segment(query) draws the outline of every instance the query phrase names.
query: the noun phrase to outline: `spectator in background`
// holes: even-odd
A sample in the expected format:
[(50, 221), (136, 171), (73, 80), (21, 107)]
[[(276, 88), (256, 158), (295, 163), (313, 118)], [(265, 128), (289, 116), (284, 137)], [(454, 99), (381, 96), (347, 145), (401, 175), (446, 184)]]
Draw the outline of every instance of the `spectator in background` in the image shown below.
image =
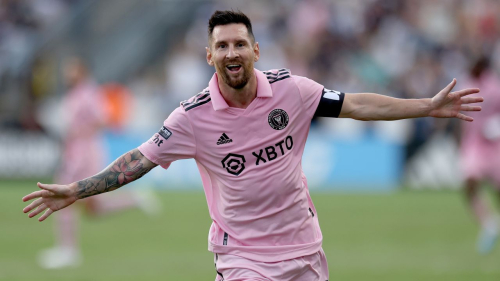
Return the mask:
[(478, 252), (485, 254), (491, 251), (498, 236), (500, 231), (500, 227), (498, 214), (490, 210), (486, 200), (480, 196), (480, 186), (483, 180), (490, 180), (494, 185), (496, 191), (500, 197), (500, 174), (498, 170), (500, 164), (500, 77), (489, 67), (490, 63), (489, 58), (482, 57), (473, 64), (466, 86), (475, 87), (480, 87), (486, 101), (483, 105), (481, 112), (475, 112), (470, 115), (475, 119), (474, 125), (470, 124), (463, 124), (463, 129), (461, 143), (461, 149), (462, 167), (465, 178), (465, 192), (467, 201), (471, 208), (473, 214), (479, 223), (481, 230), (478, 239)]
[[(102, 169), (106, 160), (102, 158), (105, 154), (102, 133), (107, 121), (105, 105), (106, 101), (99, 87), (90, 74), (88, 69), (82, 59), (74, 57), (65, 61), (64, 68), (64, 77), (69, 89), (63, 101), (64, 121), (67, 123), (61, 164), (55, 176), (56, 180), (61, 182), (70, 183), (80, 178), (91, 176)], [(51, 269), (78, 265), (81, 259), (78, 240), (77, 216), (75, 208), (68, 208), (56, 215), (56, 246), (42, 252), (39, 258), (39, 262), (42, 267)], [(124, 191), (105, 198), (89, 198), (83, 201), (86, 213), (93, 216), (98, 216), (111, 212), (130, 208), (139, 207), (148, 212), (156, 212), (159, 204), (148, 193), (135, 193)]]

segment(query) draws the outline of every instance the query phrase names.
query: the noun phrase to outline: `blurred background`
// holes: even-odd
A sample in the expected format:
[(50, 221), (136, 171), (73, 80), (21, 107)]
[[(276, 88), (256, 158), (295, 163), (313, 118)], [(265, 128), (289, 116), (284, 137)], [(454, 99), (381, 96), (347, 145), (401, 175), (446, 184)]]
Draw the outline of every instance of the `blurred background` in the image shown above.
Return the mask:
[[(210, 254), (206, 250), (206, 236), (210, 222), (196, 165), (193, 160), (178, 161), (167, 171), (157, 168), (130, 188), (152, 187), (158, 190), (165, 207), (163, 215), (146, 221), (133, 211), (107, 220), (92, 221), (84, 219), (82, 229), (84, 264), (79, 268), (55, 272), (43, 271), (35, 264), (35, 251), (51, 243), (50, 222), (39, 225), (23, 216), (20, 197), (36, 188), (35, 181), (50, 181), (61, 160), (63, 136), (67, 129), (62, 111), (64, 95), (69, 91), (64, 75), (64, 61), (77, 55), (86, 63), (90, 75), (99, 85), (107, 114), (107, 126), (102, 138), (106, 146), (108, 162), (139, 145), (155, 133), (172, 110), (207, 86), (214, 69), (206, 64), (207, 21), (216, 9), (239, 9), (250, 17), (262, 54), (257, 69), (289, 68), (293, 74), (309, 77), (331, 89), (349, 93), (373, 92), (400, 98), (431, 98), (456, 77), (460, 89), (468, 79), (471, 67), (482, 56), (488, 56), (494, 72), (500, 70), (500, 0), (338, 0), (214, 1), (119, 0), (0, 0), (0, 192), (3, 201), (0, 211), (0, 280), (26, 280), (35, 276), (62, 280), (77, 273), (75, 280), (157, 280), (211, 280), (215, 277)], [(390, 122), (361, 122), (350, 119), (314, 119), (303, 160), (303, 165), (321, 217), (332, 280), (473, 280), (498, 280), (500, 276), (500, 253), (498, 249), (488, 256), (479, 256), (474, 248), (477, 229), (459, 193), (463, 183), (460, 170), (459, 146), (461, 125), (460, 121), (428, 118)], [(176, 218), (185, 204), (189, 204), (192, 221)]]

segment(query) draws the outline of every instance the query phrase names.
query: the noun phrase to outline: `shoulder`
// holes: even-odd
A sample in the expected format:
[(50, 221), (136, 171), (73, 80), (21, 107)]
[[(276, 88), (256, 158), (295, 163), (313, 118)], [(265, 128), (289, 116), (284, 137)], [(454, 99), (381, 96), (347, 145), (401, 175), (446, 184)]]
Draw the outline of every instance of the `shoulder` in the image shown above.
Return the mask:
[(191, 110), (207, 104), (211, 102), (211, 99), (208, 87), (201, 92), (187, 100), (181, 102), (180, 104), (186, 113), (187, 112)]
[(289, 81), (292, 81), (293, 80), (288, 78), (290, 78), (293, 76), (292, 75), (289, 69), (283, 68), (279, 69), (274, 69), (262, 72), (267, 78), (270, 84), (272, 84), (276, 82), (281, 81), (288, 79)]
[[(296, 86), (298, 87), (303, 84), (314, 83), (314, 81), (306, 77), (296, 75), (292, 75), (291, 71), (290, 70), (285, 68), (280, 68), (282, 69), (274, 69), (261, 72), (265, 74), (270, 84), (271, 84), (282, 81), (289, 83), (291, 83)], [(280, 84), (282, 83), (277, 83)]]

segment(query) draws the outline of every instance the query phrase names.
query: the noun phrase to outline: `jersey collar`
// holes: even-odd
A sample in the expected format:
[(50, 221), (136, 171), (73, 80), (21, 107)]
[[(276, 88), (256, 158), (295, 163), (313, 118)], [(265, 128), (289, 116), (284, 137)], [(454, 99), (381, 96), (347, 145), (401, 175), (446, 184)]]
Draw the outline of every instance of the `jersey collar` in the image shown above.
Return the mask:
[[(220, 92), (218, 85), (218, 76), (215, 72), (209, 83), (209, 90), (214, 110), (218, 111), (219, 110), (223, 110), (229, 107), (227, 103), (224, 99)], [(257, 80), (257, 97), (272, 97), (272, 90), (268, 80), (265, 74), (255, 68), (254, 70)]]

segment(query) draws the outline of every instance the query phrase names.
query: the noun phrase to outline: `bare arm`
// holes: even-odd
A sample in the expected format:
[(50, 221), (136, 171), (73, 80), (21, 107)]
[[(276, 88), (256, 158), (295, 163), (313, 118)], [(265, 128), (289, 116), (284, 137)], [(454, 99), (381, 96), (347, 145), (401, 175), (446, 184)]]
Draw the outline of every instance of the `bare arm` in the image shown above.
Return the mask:
[(361, 93), (357, 94), (346, 94), (344, 100), (341, 112), (339, 117), (344, 118), (351, 118), (364, 121), (373, 120), (396, 120), (400, 119), (421, 117), (428, 116), (430, 109), (430, 99), (399, 99), (377, 94), (369, 93)]
[(482, 107), (468, 105), (471, 103), (476, 103), (484, 101), (482, 97), (473, 97), (469, 95), (479, 92), (479, 89), (466, 89), (455, 92), (451, 92), (456, 83), (455, 78), (451, 83), (432, 98), (424, 99), (399, 99), (381, 95), (369, 93), (351, 94), (346, 94), (342, 108), (339, 117), (346, 118), (351, 118), (359, 120), (395, 120), (422, 117), (453, 118), (458, 118), (467, 121), (473, 121), (473, 118), (465, 115), (460, 111), (480, 111)]
[(117, 159), (111, 164), (97, 175), (88, 178), (74, 183), (76, 186), (76, 198), (81, 199), (94, 195), (114, 190), (130, 182), (137, 180), (147, 173), (157, 165), (148, 160), (137, 148), (128, 152)]
[(38, 187), (43, 190), (33, 192), (23, 197), (23, 201), (27, 201), (38, 198), (22, 210), (25, 214), (36, 208), (36, 210), (29, 214), (30, 218), (37, 215), (47, 209), (47, 210), (38, 220), (43, 221), (54, 212), (73, 204), (76, 200), (85, 198), (94, 195), (114, 190), (128, 183), (140, 178), (147, 173), (157, 165), (148, 160), (138, 149), (133, 149), (120, 157), (98, 174), (80, 181), (72, 183), (68, 185), (46, 184), (38, 183)]

